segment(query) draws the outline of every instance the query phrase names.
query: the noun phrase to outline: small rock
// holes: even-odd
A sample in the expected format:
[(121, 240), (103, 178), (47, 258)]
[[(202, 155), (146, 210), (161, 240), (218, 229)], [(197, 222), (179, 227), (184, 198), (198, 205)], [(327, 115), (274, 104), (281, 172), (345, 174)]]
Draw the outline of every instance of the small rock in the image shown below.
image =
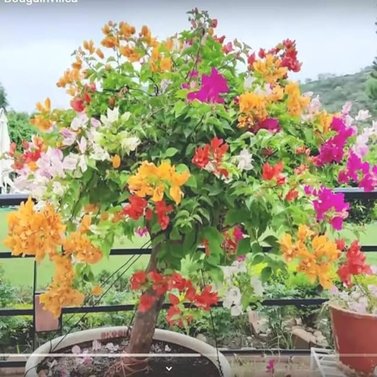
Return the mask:
[(312, 346), (316, 344), (316, 339), (314, 335), (308, 331), (303, 329), (304, 328), (294, 328), (291, 333), (293, 338), (293, 344), (295, 349), (310, 349), (311, 347)]

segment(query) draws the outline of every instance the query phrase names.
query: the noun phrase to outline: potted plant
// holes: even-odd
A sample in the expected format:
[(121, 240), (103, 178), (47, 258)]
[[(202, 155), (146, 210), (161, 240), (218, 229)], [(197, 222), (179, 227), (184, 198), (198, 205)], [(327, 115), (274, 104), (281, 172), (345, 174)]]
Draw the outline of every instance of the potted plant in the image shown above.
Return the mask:
[[(59, 317), (62, 307), (84, 304), (84, 295), (79, 289), (79, 281), (93, 286), (93, 294), (102, 294), (89, 267), (107, 256), (116, 239), (123, 236), (133, 238), (136, 233), (147, 233), (150, 238), (151, 255), (145, 271), (135, 271), (130, 280), (130, 289), (140, 293), (138, 307), (132, 327), (105, 331), (111, 338), (127, 338), (115, 346), (123, 354), (110, 365), (105, 364), (99, 374), (131, 376), (148, 368), (146, 356), (155, 342), (166, 341), (166, 332), (155, 331), (156, 321), (164, 302), (170, 303), (166, 318), (171, 325), (184, 326), (195, 319), (195, 311), (186, 311), (187, 304), (208, 311), (224, 294), (226, 306), (236, 314), (245, 309), (262, 292), (254, 277), (266, 282), (285, 266), (280, 249), (288, 260), (294, 255), (288, 250), (292, 239), (287, 236), (279, 242), (281, 235), (298, 229), (299, 237), (312, 237), (311, 227), (319, 226), (322, 232), (342, 228), (348, 209), (343, 197), (329, 189), (337, 184), (339, 171), (341, 181), (352, 180), (369, 190), (375, 186), (375, 168), (366, 167), (358, 150), (345, 147), (354, 144), (357, 129), (347, 107), (340, 114), (329, 114), (322, 109), (317, 98), (302, 94), (298, 83), (288, 79), (288, 73), (300, 71), (295, 42), (287, 39), (270, 50), (261, 49), (257, 54), (239, 40), (225, 41), (225, 36), (216, 35), (217, 20), (210, 18), (207, 12), (195, 9), (188, 14), (191, 28), (164, 40), (155, 39), (148, 27), (143, 26), (139, 32), (130, 24), (109, 22), (102, 29), (104, 36), (100, 47), (87, 40), (75, 52), (75, 61), (58, 82), (72, 97), (70, 110), (52, 109), (49, 99), (37, 105), (38, 111), (32, 123), (42, 131), (19, 152), (13, 146), (11, 152), (18, 177), (15, 184), (20, 191), (29, 191), (36, 204), (31, 199), (9, 216), (9, 234), (6, 243), (16, 255), (25, 254), (34, 255), (38, 263), (49, 258), (56, 266), (52, 283), (40, 298), (46, 309)], [(330, 286), (331, 264), (340, 256), (333, 242), (321, 235), (313, 239), (313, 244), (319, 242), (317, 254), (306, 255), (299, 267), (326, 286)], [(92, 330), (53, 341), (53, 350), (73, 346), (103, 349), (98, 344), (101, 332)], [(244, 269), (254, 276), (249, 282), (241, 294), (234, 284), (235, 277), (229, 275), (223, 285), (224, 266)], [(209, 349), (187, 340), (180, 352), (190, 349), (206, 355)], [(181, 262), (189, 257), (195, 267), (190, 277), (181, 273)], [(36, 365), (44, 362), (32, 356), (27, 367), (28, 376), (36, 375)], [(230, 376), (229, 366), (222, 357), (217, 373)], [(354, 159), (364, 164), (358, 175), (353, 174), (350, 165)], [(181, 342), (182, 336), (174, 335), (170, 343)]]

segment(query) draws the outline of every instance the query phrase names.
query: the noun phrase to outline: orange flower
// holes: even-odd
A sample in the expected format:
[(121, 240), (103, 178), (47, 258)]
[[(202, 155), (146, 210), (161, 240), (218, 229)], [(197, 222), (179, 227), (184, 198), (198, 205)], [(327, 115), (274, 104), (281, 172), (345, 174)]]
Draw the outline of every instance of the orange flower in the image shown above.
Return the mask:
[(67, 239), (64, 240), (63, 244), (64, 252), (68, 255), (74, 255), (77, 260), (85, 263), (94, 264), (101, 260), (103, 255), (100, 249), (93, 244), (87, 236), (79, 232), (72, 232)]
[(144, 161), (135, 175), (131, 176), (128, 181), (128, 185), (131, 192), (139, 197), (151, 196), (154, 202), (162, 201), (166, 185), (170, 187), (169, 194), (176, 203), (179, 204), (182, 198), (183, 194), (180, 187), (186, 183), (190, 176), (190, 173), (186, 171), (181, 173), (177, 173), (174, 166), (173, 167), (169, 161), (163, 161), (159, 167), (154, 164), (146, 161)]
[(121, 164), (121, 160), (120, 156), (116, 154), (112, 158), (112, 165), (114, 169), (118, 169), (119, 168)]
[(96, 50), (94, 44), (95, 43), (91, 40), (89, 41), (84, 41), (83, 44), (84, 49), (88, 51), (90, 54), (94, 54)]
[(120, 22), (119, 27), (120, 33), (122, 37), (126, 38), (126, 39), (130, 37), (134, 34), (135, 34), (135, 27), (128, 24), (124, 22)]
[(91, 293), (92, 291), (92, 295), (95, 296), (99, 296), (103, 293), (103, 289), (98, 285), (97, 285), (93, 287)]
[(40, 211), (35, 211), (31, 197), (27, 202), (21, 204), (17, 211), (8, 215), (8, 236), (4, 242), (6, 246), (10, 248), (13, 255), (34, 255), (38, 263), (45, 257), (46, 253), (51, 256), (56, 254), (57, 248), (63, 244), (63, 234), (65, 227), (62, 223), (59, 213), (58, 215), (51, 205), (47, 205)]
[(114, 48), (119, 46), (119, 42), (116, 37), (109, 35), (105, 37), (101, 42), (102, 45), (107, 48)]
[(300, 88), (299, 87), (297, 83), (291, 82), (286, 85), (285, 90), (285, 95), (286, 93), (288, 97), (287, 100), (287, 109), (289, 114), (293, 116), (300, 116), (302, 113), (303, 109), (307, 107), (308, 106), (310, 102), (310, 98), (309, 97), (301, 96)]
[(279, 80), (286, 77), (288, 69), (285, 67), (281, 67), (281, 60), (275, 56), (271, 54), (267, 54), (265, 59), (255, 61), (252, 66), (255, 73), (263, 78), (267, 83), (271, 84), (275, 84)]

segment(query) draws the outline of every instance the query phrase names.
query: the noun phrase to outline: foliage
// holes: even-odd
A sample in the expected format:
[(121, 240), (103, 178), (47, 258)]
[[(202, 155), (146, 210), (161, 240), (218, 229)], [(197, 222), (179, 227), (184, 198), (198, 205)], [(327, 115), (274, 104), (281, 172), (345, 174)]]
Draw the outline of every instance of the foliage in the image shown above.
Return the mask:
[[(30, 199), (9, 217), (9, 236), (5, 242), (15, 254), (32, 254), (39, 262), (49, 257), (57, 267), (51, 286), (41, 299), (49, 310), (58, 316), (62, 306), (83, 304), (84, 296), (78, 282), (93, 285), (93, 294), (101, 294), (89, 267), (108, 255), (115, 239), (123, 234), (132, 238), (136, 232), (148, 232), (151, 239), (153, 253), (148, 270), (135, 272), (130, 281), (130, 289), (141, 292), (138, 312), (148, 312), (164, 295), (172, 305), (167, 314), (168, 323), (188, 326), (194, 317), (180, 314), (186, 301), (206, 311), (218, 301), (215, 285), (228, 298), (227, 306), (237, 313), (260, 298), (261, 284), (275, 278), (290, 264), (324, 286), (329, 288), (335, 278), (341, 250), (334, 240), (348, 215), (349, 206), (342, 195), (331, 190), (334, 186), (351, 184), (370, 191), (377, 185), (376, 151), (372, 142), (377, 137), (376, 124), (358, 131), (358, 126), (369, 118), (364, 110), (354, 117), (348, 104), (334, 114), (322, 109), (316, 98), (301, 94), (299, 85), (288, 78), (289, 71), (299, 72), (300, 66), (294, 41), (286, 40), (269, 50), (253, 51), (240, 41), (226, 42), (214, 33), (218, 21), (195, 9), (188, 14), (191, 28), (164, 40), (157, 40), (146, 25), (137, 34), (134, 27), (124, 23), (108, 22), (103, 29), (102, 49), (87, 40), (75, 52), (75, 62), (57, 83), (72, 95), (71, 110), (54, 110), (49, 99), (36, 105), (38, 112), (31, 122), (42, 131), (22, 151), (13, 153), (15, 170), (19, 175), (15, 183), (39, 202), (36, 207)], [(246, 275), (231, 274), (228, 287), (222, 287), (225, 266), (233, 268), (241, 259), (246, 261)], [(188, 269), (194, 276), (184, 276), (178, 272), (186, 260), (197, 267)], [(240, 294), (239, 284), (247, 288)], [(237, 301), (228, 295), (235, 292)]]
[(36, 133), (36, 129), (31, 125), (30, 120), (30, 116), (26, 113), (21, 113), (13, 111), (7, 112), (8, 124), (9, 132), (11, 141), (17, 145), (18, 150), (22, 151), (22, 142), (26, 141), (30, 142), (32, 137)]

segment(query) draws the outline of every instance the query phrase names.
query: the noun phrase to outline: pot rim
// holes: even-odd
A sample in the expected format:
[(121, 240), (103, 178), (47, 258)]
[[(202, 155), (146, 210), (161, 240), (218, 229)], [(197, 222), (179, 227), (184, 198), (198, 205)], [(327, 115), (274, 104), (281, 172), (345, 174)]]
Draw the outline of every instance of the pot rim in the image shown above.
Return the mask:
[[(52, 347), (59, 344), (54, 352), (77, 344), (95, 340), (101, 341), (100, 334), (106, 332), (124, 332), (128, 331), (128, 326), (107, 326), (74, 332), (67, 335), (61, 336), (43, 344), (34, 351), (27, 361), (25, 368), (25, 377), (37, 377), (36, 369), (39, 363), (43, 361), (45, 357), (40, 355), (49, 354)], [(234, 377), (229, 363), (223, 354), (214, 347), (204, 342), (192, 337), (168, 330), (156, 329), (153, 338), (155, 340), (177, 344), (197, 352), (211, 361), (218, 370), (220, 364), (223, 377)]]
[(343, 308), (340, 306), (330, 301), (329, 303), (328, 301), (328, 306), (332, 309), (343, 312), (349, 314), (356, 315), (356, 316), (372, 318), (377, 320), (377, 314), (365, 313), (361, 313), (347, 309)]

